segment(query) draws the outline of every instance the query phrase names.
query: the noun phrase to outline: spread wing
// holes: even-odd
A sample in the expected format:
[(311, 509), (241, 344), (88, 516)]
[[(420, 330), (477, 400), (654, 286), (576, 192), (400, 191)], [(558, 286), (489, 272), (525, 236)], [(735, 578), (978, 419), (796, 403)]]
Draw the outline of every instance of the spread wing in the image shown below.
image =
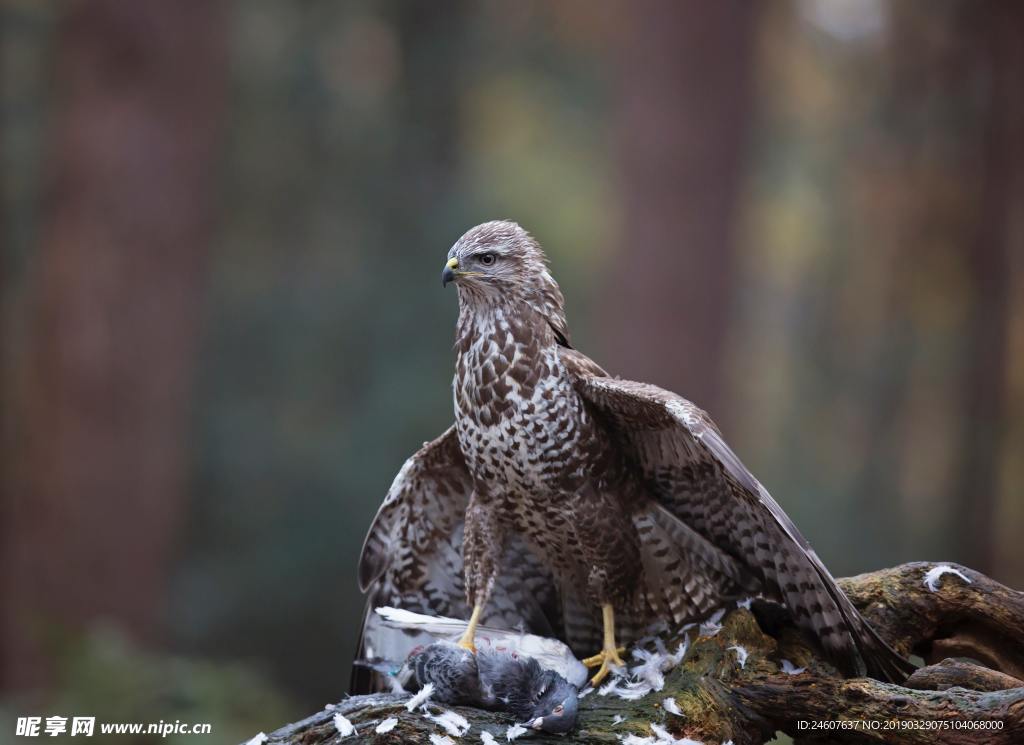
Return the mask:
[[(467, 618), (469, 614), (464, 592), (462, 550), (463, 523), (473, 485), (452, 427), (411, 456), (399, 471), (365, 538), (358, 570), (360, 589), (368, 595), (357, 659), (379, 659), (401, 662), (418, 643), (430, 643), (431, 639), (413, 630), (389, 628), (372, 609), (387, 605), (423, 614)], [(496, 628), (522, 629), (543, 635), (556, 635), (561, 627), (560, 609), (550, 574), (515, 536), (510, 536), (507, 552), (515, 559), (503, 563), (509, 568), (499, 576), (483, 621)], [(352, 692), (363, 692), (378, 685), (364, 667), (353, 669)]]
[[(368, 532), (363, 547), (358, 570), (360, 589), (373, 595), (411, 595), (410, 601), (430, 604), (442, 612), (442, 608), (461, 601), (461, 557), (457, 548), (456, 535), (461, 526), (472, 487), (472, 483), (461, 454), (453, 426), (435, 440), (426, 444), (407, 460), (397, 475)], [(457, 607), (443, 611), (448, 615), (463, 609)]]
[[(725, 553), (760, 581), (766, 591), (783, 599), (798, 624), (818, 639), (828, 656), (848, 674), (868, 674), (888, 680), (903, 680), (913, 668), (882, 641), (849, 601), (790, 518), (736, 456), (706, 413), (682, 397), (652, 385), (610, 378), (594, 371), (598, 367), (577, 352), (566, 350), (562, 357), (581, 396), (589, 402), (625, 451), (659, 504), (719, 551)], [(687, 550), (704, 551), (696, 541)]]

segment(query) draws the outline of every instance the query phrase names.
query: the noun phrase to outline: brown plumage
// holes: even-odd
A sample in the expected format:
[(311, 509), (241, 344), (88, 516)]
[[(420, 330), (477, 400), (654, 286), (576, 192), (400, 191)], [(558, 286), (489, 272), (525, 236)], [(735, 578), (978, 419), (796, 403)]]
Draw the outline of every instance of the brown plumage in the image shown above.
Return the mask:
[[(372, 605), (399, 605), (413, 610), (465, 617), (474, 606), (482, 606), (482, 622), (559, 636), (578, 653), (590, 653), (601, 644), (601, 606), (613, 607), (619, 640), (634, 638), (659, 621), (678, 624), (704, 615), (730, 596), (757, 591), (784, 602), (797, 622), (844, 672), (900, 681), (911, 667), (877, 636), (853, 607), (793, 523), (733, 453), (708, 415), (688, 401), (656, 386), (609, 377), (598, 365), (571, 347), (561, 293), (535, 240), (515, 223), (489, 222), (468, 231), (450, 250), (443, 280), (457, 283), (460, 309), (456, 333), (455, 426), (411, 457), (397, 477), (368, 534), (360, 566), (360, 582)], [(364, 628), (364, 655), (395, 658), (409, 639), (375, 625), (371, 613)]]

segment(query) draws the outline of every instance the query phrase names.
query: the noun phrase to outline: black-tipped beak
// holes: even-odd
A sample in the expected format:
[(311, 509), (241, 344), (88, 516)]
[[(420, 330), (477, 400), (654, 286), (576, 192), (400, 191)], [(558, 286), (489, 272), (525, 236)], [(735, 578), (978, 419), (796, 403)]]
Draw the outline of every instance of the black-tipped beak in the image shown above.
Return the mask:
[(442, 286), (445, 287), (450, 282), (455, 280), (456, 276), (455, 271), (458, 266), (458, 260), (452, 257), (447, 263), (442, 272), (441, 278), (442, 280)]

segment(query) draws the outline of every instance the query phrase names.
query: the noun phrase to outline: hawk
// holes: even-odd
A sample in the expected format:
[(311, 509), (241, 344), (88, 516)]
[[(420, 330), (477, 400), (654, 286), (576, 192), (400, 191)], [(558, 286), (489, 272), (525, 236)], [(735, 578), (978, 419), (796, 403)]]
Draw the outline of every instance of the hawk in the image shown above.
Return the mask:
[(403, 659), (413, 641), (378, 624), (371, 609), (379, 604), (470, 619), (460, 644), (472, 650), (478, 623), (563, 638), (577, 654), (599, 650), (583, 662), (598, 669), (592, 682), (597, 685), (621, 659), (619, 642), (639, 637), (659, 621), (677, 625), (707, 614), (728, 598), (756, 592), (785, 604), (796, 623), (843, 673), (901, 682), (913, 668), (881, 639), (850, 602), (793, 522), (738, 458), (708, 415), (688, 400), (653, 385), (615, 378), (572, 346), (561, 293), (537, 241), (515, 222), (491, 221), (470, 229), (449, 250), (441, 283), (457, 285), (459, 308), (455, 342), (454, 425), (411, 457), (398, 473), (366, 536), (359, 567), (360, 587), (369, 594), (361, 654)]

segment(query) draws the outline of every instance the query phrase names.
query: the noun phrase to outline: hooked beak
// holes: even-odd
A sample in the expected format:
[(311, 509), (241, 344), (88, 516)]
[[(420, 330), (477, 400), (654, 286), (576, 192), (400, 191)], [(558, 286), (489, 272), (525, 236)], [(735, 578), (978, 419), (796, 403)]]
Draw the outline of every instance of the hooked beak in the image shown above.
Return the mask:
[(441, 276), (442, 282), (442, 286), (445, 287), (450, 282), (455, 280), (456, 276), (455, 270), (458, 268), (458, 258), (450, 258), (446, 264)]

